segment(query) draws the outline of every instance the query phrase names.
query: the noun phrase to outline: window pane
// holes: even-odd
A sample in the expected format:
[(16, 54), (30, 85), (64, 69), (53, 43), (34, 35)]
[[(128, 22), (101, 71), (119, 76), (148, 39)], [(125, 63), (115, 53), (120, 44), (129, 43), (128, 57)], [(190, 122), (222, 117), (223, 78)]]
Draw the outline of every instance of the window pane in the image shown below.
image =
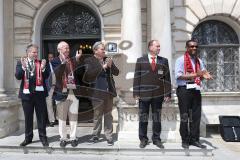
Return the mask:
[(225, 63), (224, 66), (224, 74), (225, 76), (234, 75), (235, 73), (234, 63)]
[(209, 81), (203, 81), (203, 87), (205, 91), (239, 91), (240, 89), (239, 61), (239, 42), (238, 37), (235, 31), (228, 25), (223, 22), (218, 21), (214, 20), (208, 20), (210, 21), (205, 21), (199, 24), (195, 29), (192, 35), (192, 37), (198, 41), (199, 45), (199, 50), (200, 56), (206, 66), (206, 69), (210, 72), (214, 79), (215, 80)]

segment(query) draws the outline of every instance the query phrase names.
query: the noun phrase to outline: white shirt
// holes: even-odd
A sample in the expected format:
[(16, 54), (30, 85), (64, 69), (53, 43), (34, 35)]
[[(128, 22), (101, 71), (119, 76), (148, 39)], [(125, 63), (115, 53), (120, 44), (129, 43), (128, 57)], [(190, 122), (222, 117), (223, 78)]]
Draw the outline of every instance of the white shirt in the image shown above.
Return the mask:
[(152, 56), (149, 52), (148, 54), (148, 58), (151, 65), (152, 61), (152, 57), (155, 57), (155, 62), (157, 65), (157, 56), (155, 55), (156, 56)]

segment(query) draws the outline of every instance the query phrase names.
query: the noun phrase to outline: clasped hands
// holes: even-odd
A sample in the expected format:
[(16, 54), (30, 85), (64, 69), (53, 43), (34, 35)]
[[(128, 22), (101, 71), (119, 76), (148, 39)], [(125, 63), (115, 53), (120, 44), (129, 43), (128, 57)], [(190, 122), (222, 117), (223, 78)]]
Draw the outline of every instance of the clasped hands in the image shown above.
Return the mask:
[(206, 70), (202, 70), (204, 71), (197, 71), (196, 76), (196, 77), (200, 77), (205, 79), (208, 80), (212, 80), (213, 78), (211, 74)]
[(109, 58), (106, 58), (105, 62), (102, 67), (104, 68), (102, 69), (107, 69), (109, 67), (110, 69), (112, 65), (112, 61), (113, 62), (111, 58), (107, 57)]
[[(27, 67), (28, 62), (28, 58), (25, 56), (23, 57), (21, 57), (21, 62), (23, 70), (25, 71)], [(46, 60), (44, 59), (42, 59), (41, 64), (41, 70), (44, 70), (46, 66)]]

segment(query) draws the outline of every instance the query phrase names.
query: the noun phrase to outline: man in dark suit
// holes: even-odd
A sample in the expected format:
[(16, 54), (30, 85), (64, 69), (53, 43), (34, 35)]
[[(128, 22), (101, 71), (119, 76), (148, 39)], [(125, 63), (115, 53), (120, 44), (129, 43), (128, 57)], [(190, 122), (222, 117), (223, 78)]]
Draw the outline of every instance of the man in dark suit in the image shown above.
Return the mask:
[(91, 86), (93, 86), (93, 91), (91, 95), (92, 103), (92, 104), (94, 108), (94, 124), (93, 131), (91, 140), (95, 143), (99, 140), (100, 132), (101, 134), (102, 124), (102, 119), (104, 115), (104, 131), (107, 141), (108, 145), (112, 145), (114, 144), (112, 136), (113, 128), (112, 121), (113, 123), (112, 111), (113, 103), (113, 99), (117, 94), (116, 95), (115, 83), (113, 77), (113, 75), (117, 76), (119, 74), (119, 70), (118, 69), (114, 64), (111, 58), (107, 58), (105, 55), (105, 48), (103, 43), (101, 42), (96, 42), (93, 46), (93, 48), (94, 56), (88, 58), (84, 60), (86, 67), (86, 72), (84, 76), (84, 80), (87, 82), (91, 83)]
[(67, 144), (68, 139), (67, 136), (67, 132), (66, 123), (67, 117), (69, 118), (70, 130), (70, 142), (72, 146), (72, 147), (76, 147), (78, 145), (78, 141), (77, 140), (76, 135), (78, 116), (79, 100), (75, 97), (75, 93), (77, 89), (76, 80), (74, 73), (76, 67), (80, 61), (80, 58), (82, 54), (81, 52), (77, 52), (75, 57), (70, 58), (69, 56), (70, 52), (69, 46), (66, 42), (62, 41), (58, 44), (57, 48), (59, 53), (59, 56), (53, 59), (51, 63), (56, 77), (56, 84), (54, 90), (53, 98), (56, 102), (57, 108), (57, 114), (59, 123), (60, 145), (61, 147), (65, 147)]
[(171, 84), (169, 68), (167, 59), (159, 56), (158, 55), (160, 51), (160, 43), (156, 40), (151, 40), (148, 45), (149, 50), (148, 54), (142, 57), (138, 58), (135, 68), (134, 80), (133, 89), (133, 95), (136, 100), (139, 100), (139, 130), (140, 148), (144, 148), (148, 144), (147, 129), (148, 123), (149, 111), (150, 105), (152, 110), (153, 129), (153, 133), (152, 137), (153, 143), (160, 148), (164, 148), (160, 138), (161, 126), (161, 114), (162, 104), (164, 100), (169, 102), (171, 95)]
[(25, 146), (32, 143), (33, 135), (33, 118), (34, 108), (36, 113), (38, 130), (40, 139), (44, 147), (45, 146), (49, 146), (47, 139), (46, 132), (46, 119), (47, 113), (46, 102), (46, 98), (48, 95), (47, 88), (44, 80), (48, 77), (48, 72), (46, 68), (45, 69), (46, 64), (46, 60), (43, 59), (42, 61), (37, 60), (38, 56), (38, 46), (34, 44), (29, 44), (26, 49), (27, 57), (20, 58), (22, 60), (17, 62), (16, 71), (15, 75), (16, 79), (21, 80), (21, 83), (19, 93), (19, 97), (22, 101), (23, 108), (25, 120), (25, 140), (19, 146)]

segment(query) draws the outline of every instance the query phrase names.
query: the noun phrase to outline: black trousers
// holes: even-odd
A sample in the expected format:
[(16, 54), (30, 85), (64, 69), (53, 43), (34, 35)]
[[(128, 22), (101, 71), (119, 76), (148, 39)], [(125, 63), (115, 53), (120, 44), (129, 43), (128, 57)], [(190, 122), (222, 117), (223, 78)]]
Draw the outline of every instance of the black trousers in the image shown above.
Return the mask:
[(46, 126), (47, 114), (46, 101), (45, 97), (40, 94), (34, 94), (36, 93), (32, 94), (30, 100), (22, 100), (22, 104), (24, 113), (25, 121), (25, 139), (30, 140), (32, 140), (33, 136), (33, 120), (34, 108), (35, 110), (35, 111), (37, 119), (37, 123), (39, 135), (39, 137), (41, 141), (46, 140)]
[(152, 138), (153, 141), (157, 141), (159, 140), (161, 141), (160, 137), (161, 127), (161, 115), (162, 103), (164, 98), (162, 97), (158, 97), (154, 98), (144, 99), (139, 99), (139, 137), (140, 141), (144, 140), (148, 140), (147, 134), (147, 130), (149, 115), (149, 109), (151, 105), (152, 113), (152, 121), (153, 121), (152, 125), (152, 129), (153, 133)]
[(180, 120), (181, 118), (180, 125), (180, 133), (182, 140), (182, 142), (192, 142), (199, 141), (200, 130), (201, 112), (201, 94), (199, 90), (191, 89), (186, 89), (186, 87), (184, 86), (182, 87), (178, 87), (177, 90), (178, 103), (180, 112)]

